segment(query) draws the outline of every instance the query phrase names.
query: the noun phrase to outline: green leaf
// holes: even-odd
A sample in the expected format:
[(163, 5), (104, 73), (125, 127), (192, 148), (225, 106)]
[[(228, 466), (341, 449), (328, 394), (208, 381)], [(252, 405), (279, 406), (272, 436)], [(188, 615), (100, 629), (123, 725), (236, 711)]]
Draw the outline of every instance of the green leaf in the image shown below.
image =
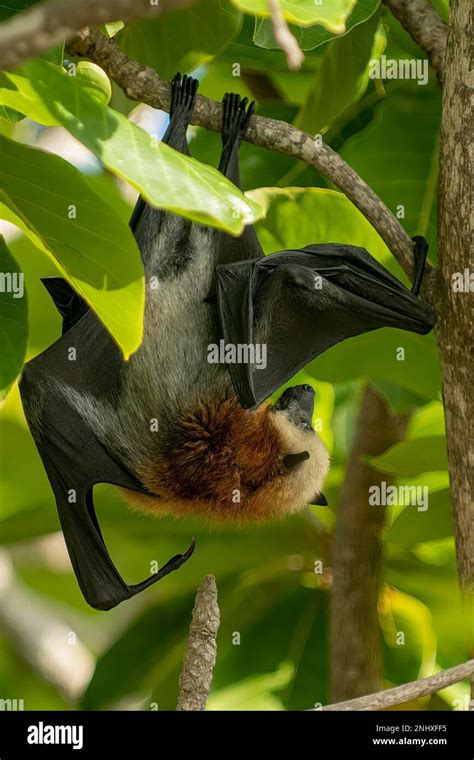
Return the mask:
[[(421, 336), (405, 331), (386, 328), (355, 337), (334, 346), (315, 360), (310, 366), (309, 371), (319, 380), (335, 383), (344, 382), (358, 378), (368, 378), (376, 382), (382, 380), (402, 387), (427, 399), (437, 399), (440, 394), (440, 369), (438, 352), (433, 336)], [(398, 361), (397, 354), (401, 346), (405, 352), (405, 361)]]
[(441, 436), (435, 436), (404, 441), (391, 447), (380, 456), (370, 457), (364, 457), (364, 461), (368, 462), (372, 467), (381, 472), (398, 475), (408, 475), (420, 472), (446, 470), (448, 465), (445, 438)]
[[(61, 123), (51, 114), (48, 108), (43, 105), (29, 79), (28, 73), (24, 67), (18, 67), (12, 72), (0, 72), (0, 118), (17, 121), (27, 116), (38, 123), (47, 126), (57, 126)], [(105, 72), (93, 63), (82, 61), (78, 64), (71, 64), (68, 70), (69, 75), (78, 75), (77, 82), (102, 102), (107, 103), (111, 95), (111, 85)], [(63, 48), (59, 47), (46, 52), (40, 59), (61, 66), (63, 59)]]
[(290, 662), (284, 662), (276, 672), (248, 677), (229, 686), (212, 693), (209, 698), (206, 710), (214, 711), (231, 710), (284, 710), (283, 703), (272, 693), (289, 685), (294, 675), (293, 667)]
[(266, 212), (266, 218), (257, 224), (257, 230), (265, 251), (269, 253), (288, 248), (299, 248), (312, 243), (334, 242), (357, 245), (367, 248), (374, 257), (383, 262), (393, 259), (385, 244), (372, 226), (361, 213), (343, 194), (329, 189), (288, 187), (290, 188), (260, 188), (250, 191), (247, 195), (263, 206)]
[(75, 74), (76, 80), (84, 89), (87, 92), (99, 102), (105, 105), (110, 101), (112, 93), (111, 83), (106, 73), (97, 65), (88, 61), (81, 61), (76, 65)]
[(15, 110), (21, 114), (25, 115), (36, 122), (45, 126), (57, 126), (61, 123), (51, 113), (38, 97), (37, 93), (32, 85), (24, 68), (19, 68), (12, 72), (0, 72), (0, 106)]
[[(15, 124), (16, 122), (20, 121), (24, 118), (23, 114), (7, 106), (0, 105), (0, 119), (5, 121), (11, 124)], [(1, 80), (1, 74), (0, 77)]]
[(150, 691), (153, 685), (155, 672), (164, 670), (178, 644), (179, 648), (178, 655), (181, 659), (184, 651), (193, 602), (192, 595), (187, 595), (183, 598), (175, 601), (172, 606), (168, 605), (166, 611), (163, 604), (150, 608), (137, 618), (98, 659), (96, 670), (83, 697), (82, 708), (88, 710), (104, 709), (129, 694)]
[[(309, 27), (296, 26), (290, 23), (290, 30), (297, 40), (301, 49), (306, 52), (313, 50), (333, 39), (334, 33), (317, 24)], [(346, 21), (345, 25), (346, 29), (345, 34), (358, 25), (364, 22), (374, 14), (380, 4), (380, 0), (358, 0)], [(262, 48), (274, 50), (279, 47), (274, 37), (273, 26), (270, 19), (260, 18), (255, 19), (254, 41), (256, 45)]]
[(139, 251), (129, 227), (108, 204), (95, 194), (77, 169), (59, 157), (0, 137), (1, 165), (0, 216), (18, 226), (42, 252), (53, 260), (63, 275), (94, 310), (120, 346), (127, 358), (141, 343), (144, 299), (143, 270)]
[[(421, 601), (394, 588), (384, 587), (379, 604), (380, 610), (380, 623), (384, 636), (386, 647), (384, 653), (386, 661), (386, 672), (389, 678), (397, 684), (426, 677), (432, 675), (435, 662), (437, 647), (437, 640), (430, 611)], [(399, 632), (404, 633), (403, 646), (400, 646)]]
[(0, 369), (0, 400), (4, 398), (20, 373), (25, 359), (28, 329), (27, 301), (24, 286), (24, 276), (8, 249), (2, 236), (0, 234), (0, 354), (1, 358)]
[(218, 171), (178, 152), (163, 143), (158, 143), (143, 130), (112, 109), (101, 104), (61, 69), (39, 60), (31, 60), (26, 66), (32, 84), (44, 107), (74, 136), (94, 153), (111, 172), (131, 183), (151, 205), (181, 214), (201, 223), (210, 224), (238, 236), (245, 226), (262, 215), (262, 209), (254, 202), (248, 199)]
[[(368, 21), (358, 26), (341, 38), (335, 39), (326, 46), (323, 56), (319, 59), (312, 84), (308, 92), (306, 100), (296, 120), (296, 125), (303, 130), (312, 134), (319, 133), (325, 134), (329, 126), (352, 104), (361, 98), (367, 87), (369, 80), (369, 65), (371, 60), (377, 60), (385, 48), (386, 38), (382, 27), (379, 23), (377, 15), (373, 15)], [(347, 67), (347, 60), (351, 60), (351, 67)]]
[(436, 201), (438, 170), (438, 133), (440, 114), (441, 94), (435, 88), (419, 86), (410, 82), (397, 83), (398, 90), (391, 90), (387, 99), (376, 108), (374, 121), (361, 132), (348, 140), (341, 149), (341, 155), (384, 201), (393, 213), (402, 210), (405, 217), (399, 216), (401, 223), (410, 235), (421, 234), (428, 238), (430, 245), (430, 258), (435, 260), (436, 248)]
[(119, 20), (120, 21), (110, 22), (105, 24), (104, 26), (109, 37), (113, 37), (125, 26), (124, 22)]
[(407, 412), (412, 412), (415, 408), (426, 404), (426, 399), (414, 392), (386, 380), (380, 380), (373, 383), (380, 395), (382, 395), (394, 413), (399, 414), (403, 414)]
[(450, 500), (449, 489), (428, 493), (428, 508), (424, 511), (420, 510), (417, 506), (412, 504), (405, 506), (388, 530), (386, 537), (390, 543), (411, 546), (416, 544), (453, 536), (453, 523)]
[(153, 68), (169, 80), (176, 72), (187, 73), (206, 63), (221, 51), (230, 40), (238, 33), (241, 23), (241, 15), (235, 6), (226, 0), (197, 0), (191, 7), (164, 13), (155, 19), (140, 20), (134, 23), (126, 25), (115, 37), (117, 43), (129, 57)]
[(418, 409), (411, 417), (408, 425), (406, 437), (410, 439), (421, 438), (435, 436), (443, 436), (445, 433), (445, 428), (444, 409), (441, 401), (434, 401)]
[[(346, 29), (345, 22), (356, 4), (356, 0), (331, 0), (317, 5), (313, 0), (282, 0), (279, 4), (283, 15), (287, 22), (304, 27), (308, 27), (318, 24), (334, 34), (343, 34)], [(234, 4), (244, 12), (261, 17), (271, 17), (271, 12), (266, 0), (233, 0)]]

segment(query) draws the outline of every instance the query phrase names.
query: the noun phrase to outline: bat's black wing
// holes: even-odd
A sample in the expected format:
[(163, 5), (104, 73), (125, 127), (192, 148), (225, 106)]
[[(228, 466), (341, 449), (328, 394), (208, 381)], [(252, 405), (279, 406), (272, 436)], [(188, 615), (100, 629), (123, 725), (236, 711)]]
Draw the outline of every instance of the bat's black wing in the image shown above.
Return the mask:
[(119, 392), (121, 356), (118, 348), (92, 311), (84, 311), (84, 305), (64, 281), (50, 282), (45, 283), (68, 326), (62, 337), (49, 348), (26, 365), (20, 385), (20, 390), (27, 420), (55, 495), (61, 524), (71, 561), (83, 595), (89, 604), (99, 609), (109, 609), (140, 592), (183, 564), (193, 552), (193, 544), (185, 554), (175, 556), (155, 574), (135, 586), (125, 583), (109, 556), (94, 509), (92, 491), (95, 484), (107, 483), (144, 493), (148, 493), (139, 482), (96, 437), (64, 393), (66, 387), (110, 400)]
[(416, 239), (415, 246), (417, 268), (414, 291), (409, 291), (364, 249), (348, 245), (328, 244), (309, 246), (303, 249), (282, 251), (258, 260), (217, 266), (217, 298), (222, 337), (226, 344), (253, 348), (262, 347), (266, 352), (266, 362), (260, 357), (260, 362), (228, 363), (236, 394), (244, 407), (252, 407), (260, 403), (300, 369), (324, 351), (342, 340), (379, 328), (389, 326), (424, 334), (432, 329), (436, 320), (433, 310), (417, 298), (427, 247), (424, 239)]

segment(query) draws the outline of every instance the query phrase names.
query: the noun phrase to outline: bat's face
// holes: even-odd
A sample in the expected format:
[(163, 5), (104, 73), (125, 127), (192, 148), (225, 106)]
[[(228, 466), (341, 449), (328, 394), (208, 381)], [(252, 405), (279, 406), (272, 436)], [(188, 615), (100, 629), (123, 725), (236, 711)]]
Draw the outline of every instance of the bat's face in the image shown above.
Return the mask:
[(285, 511), (296, 512), (309, 503), (318, 503), (322, 488), (329, 469), (329, 454), (324, 444), (312, 427), (312, 418), (314, 407), (314, 389), (309, 385), (299, 385), (287, 389), (270, 410), (270, 418), (280, 434), (284, 453), (283, 462), (286, 469), (286, 477), (284, 477), (284, 491), (288, 491), (289, 501)]
[(274, 406), (272, 410), (283, 412), (286, 416), (291, 424), (304, 431), (312, 432), (312, 419), (314, 408), (314, 404), (315, 392), (311, 385), (299, 385), (286, 389)]

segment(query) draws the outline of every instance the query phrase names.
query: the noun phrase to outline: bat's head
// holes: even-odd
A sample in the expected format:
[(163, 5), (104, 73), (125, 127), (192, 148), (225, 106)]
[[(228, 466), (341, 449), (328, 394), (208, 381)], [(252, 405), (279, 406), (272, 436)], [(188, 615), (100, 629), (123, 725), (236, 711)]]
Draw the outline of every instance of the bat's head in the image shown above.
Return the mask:
[(142, 481), (149, 491), (159, 497), (142, 497), (130, 499), (135, 505), (159, 514), (184, 515), (201, 515), (213, 521), (231, 521), (235, 522), (258, 521), (281, 516), (301, 510), (308, 504), (320, 503), (321, 489), (329, 468), (329, 455), (322, 441), (314, 432), (311, 424), (314, 402), (314, 390), (309, 386), (303, 385), (288, 389), (273, 406), (263, 403), (254, 410), (244, 409), (234, 396), (216, 400), (199, 399), (189, 406), (177, 420), (169, 441), (151, 454), (141, 474)]
[(323, 484), (329, 469), (329, 454), (323, 442), (313, 429), (312, 422), (315, 395), (313, 387), (305, 384), (287, 388), (270, 410), (270, 419), (280, 434), (283, 457), (283, 465), (286, 471), (285, 486), (293, 495), (294, 506), (290, 511), (295, 511), (307, 504), (325, 504), (326, 502), (321, 492)]

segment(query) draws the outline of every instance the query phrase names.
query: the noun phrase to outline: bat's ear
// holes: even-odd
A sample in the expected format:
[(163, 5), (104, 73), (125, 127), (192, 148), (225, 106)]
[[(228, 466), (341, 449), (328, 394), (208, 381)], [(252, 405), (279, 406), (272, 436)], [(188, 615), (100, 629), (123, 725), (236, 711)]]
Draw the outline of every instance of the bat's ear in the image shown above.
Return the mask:
[(287, 470), (292, 471), (298, 467), (305, 461), (310, 458), (309, 452), (305, 450), (298, 453), (291, 453), (286, 455), (283, 460), (283, 464)]
[(328, 503), (327, 499), (323, 493), (318, 493), (320, 494), (315, 495), (311, 501), (310, 500), (310, 504), (322, 506), (326, 506), (329, 504)]

